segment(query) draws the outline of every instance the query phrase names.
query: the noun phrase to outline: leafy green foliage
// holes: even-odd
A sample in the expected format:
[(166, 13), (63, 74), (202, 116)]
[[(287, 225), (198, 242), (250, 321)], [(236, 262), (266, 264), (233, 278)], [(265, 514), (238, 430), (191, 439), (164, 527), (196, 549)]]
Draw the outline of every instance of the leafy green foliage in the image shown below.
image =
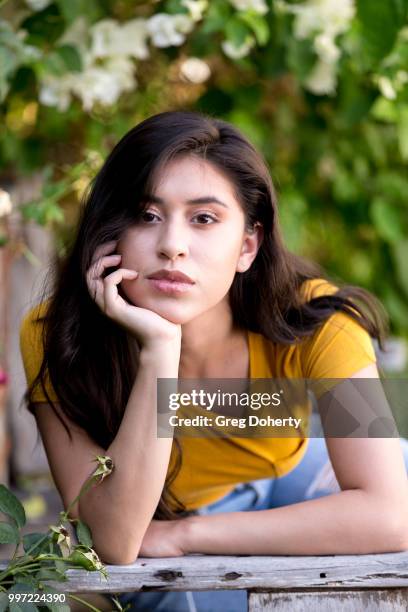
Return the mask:
[[(196, 1), (194, 20), (186, 3), (179, 0), (163, 0), (157, 3), (104, 0), (55, 0), (38, 12), (28, 9), (19, 16), (7, 2), (0, 12), (0, 169), (20, 176), (37, 170), (44, 174), (42, 196), (22, 206), (25, 218), (54, 228), (57, 246), (62, 254), (77, 216), (81, 198), (109, 150), (128, 129), (152, 113), (175, 108), (198, 109), (233, 122), (260, 148), (269, 165), (278, 192), (283, 232), (290, 249), (320, 262), (330, 275), (371, 289), (384, 303), (391, 316), (392, 332), (408, 334), (407, 228), (408, 92), (408, 0), (354, 0), (355, 11), (347, 15), (347, 3), (273, 2), (249, 2), (240, 11), (232, 0)], [(190, 20), (190, 24), (174, 43), (125, 29), (126, 24), (143, 23), (157, 15)], [(187, 57), (197, 57), (208, 63), (212, 77), (198, 84), (181, 77), (180, 66)], [(106, 94), (116, 90), (119, 82), (127, 85), (113, 101)], [(120, 56), (123, 70), (114, 81), (118, 64), (108, 62)], [(134, 65), (137, 81), (129, 72), (129, 65)], [(143, 60), (142, 41), (148, 51)], [(89, 162), (90, 155), (98, 158), (98, 163)], [(140, 35), (140, 46), (133, 46)]]
[[(60, 513), (58, 526), (52, 525), (46, 533), (30, 533), (22, 535), (20, 531), (26, 520), (23, 506), (16, 496), (3, 485), (0, 485), (0, 511), (7, 515), (13, 522), (0, 522), (0, 544), (16, 544), (15, 552), (7, 567), (0, 569), (0, 612), (7, 610), (15, 612), (32, 612), (46, 609), (55, 612), (68, 612), (70, 607), (58, 598), (59, 590), (44, 583), (48, 581), (63, 582), (67, 581), (66, 570), (71, 568), (84, 569), (88, 571), (98, 571), (106, 578), (106, 570), (92, 546), (91, 532), (86, 524), (79, 520), (69, 518), (69, 511), (85, 491), (103, 478), (109, 476), (114, 467), (111, 459), (106, 456), (99, 456), (95, 459), (97, 467), (89, 478), (85, 481), (77, 498), (71, 502), (67, 510)], [(70, 522), (75, 524), (79, 543), (75, 545), (71, 544), (68, 528)], [(120, 601), (114, 600), (118, 610), (123, 610)], [(37, 595), (36, 604), (26, 594)], [(24, 554), (17, 556), (20, 544), (22, 544)], [(80, 598), (75, 597), (76, 601), (84, 601)]]

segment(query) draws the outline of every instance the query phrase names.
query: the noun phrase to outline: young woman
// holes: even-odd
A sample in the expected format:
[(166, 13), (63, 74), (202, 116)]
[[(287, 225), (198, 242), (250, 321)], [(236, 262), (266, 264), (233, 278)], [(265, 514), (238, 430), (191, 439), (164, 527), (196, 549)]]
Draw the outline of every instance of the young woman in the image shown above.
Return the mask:
[[(113, 150), (91, 187), (73, 245), (59, 270), (54, 291), (26, 316), (21, 327), (21, 346), (29, 387), (25, 397), (38, 425), (55, 481), (65, 506), (74, 499), (91, 470), (94, 454), (109, 454), (116, 465), (112, 474), (82, 497), (71, 515), (80, 517), (91, 527), (95, 548), (106, 563), (129, 564), (139, 556), (176, 556), (190, 553), (276, 555), (358, 554), (408, 549), (408, 487), (402, 447), (408, 458), (407, 442), (398, 438), (307, 437), (233, 438), (177, 438), (157, 436), (156, 378), (307, 378), (311, 379), (378, 378), (378, 372), (370, 336), (382, 341), (384, 330), (377, 303), (366, 291), (353, 287), (338, 288), (325, 279), (320, 269), (285, 250), (279, 228), (276, 197), (269, 173), (260, 155), (236, 128), (225, 122), (190, 112), (167, 112), (148, 118), (125, 135)], [(125, 596), (137, 609), (184, 610), (191, 602), (192, 593), (143, 593)], [(198, 610), (245, 609), (245, 593), (213, 592), (192, 595)]]

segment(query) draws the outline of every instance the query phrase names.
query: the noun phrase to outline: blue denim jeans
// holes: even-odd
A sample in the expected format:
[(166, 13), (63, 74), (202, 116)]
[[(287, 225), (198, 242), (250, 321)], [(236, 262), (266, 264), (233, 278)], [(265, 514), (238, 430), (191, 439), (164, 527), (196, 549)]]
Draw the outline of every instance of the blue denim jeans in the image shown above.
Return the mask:
[[(240, 484), (230, 493), (217, 502), (199, 509), (199, 515), (227, 512), (269, 509), (287, 505), (332, 494), (340, 490), (330, 463), (324, 438), (310, 438), (308, 447), (302, 461), (288, 474), (280, 478), (258, 480)], [(122, 593), (119, 598), (123, 606), (130, 602), (129, 611), (160, 612), (247, 612), (247, 592), (243, 590), (228, 590), (224, 591), (155, 592), (141, 593)], [(400, 438), (405, 464), (408, 472), (408, 439)]]

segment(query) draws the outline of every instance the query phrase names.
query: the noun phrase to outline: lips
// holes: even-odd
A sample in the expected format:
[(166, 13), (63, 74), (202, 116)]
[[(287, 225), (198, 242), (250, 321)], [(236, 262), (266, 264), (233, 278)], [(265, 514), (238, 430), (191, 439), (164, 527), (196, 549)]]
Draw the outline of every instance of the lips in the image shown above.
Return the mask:
[(173, 270), (175, 271), (164, 270), (164, 269), (153, 273), (147, 277), (148, 279), (161, 280), (165, 280), (169, 282), (180, 283), (194, 284), (194, 281), (187, 275), (179, 271)]

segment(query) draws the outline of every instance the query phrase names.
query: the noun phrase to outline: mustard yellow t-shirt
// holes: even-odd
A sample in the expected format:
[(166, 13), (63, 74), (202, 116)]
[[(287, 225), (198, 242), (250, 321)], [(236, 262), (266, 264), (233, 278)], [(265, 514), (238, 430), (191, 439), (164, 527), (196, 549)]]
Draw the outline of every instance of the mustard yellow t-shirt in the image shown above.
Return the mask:
[[(183, 457), (181, 469), (171, 486), (172, 491), (189, 511), (213, 502), (225, 495), (238, 483), (264, 478), (281, 476), (289, 472), (300, 462), (306, 450), (308, 438), (301, 435), (299, 437), (269, 438), (256, 437), (252, 438), (188, 437), (181, 438)], [(331, 378), (347, 378), (376, 360), (370, 336), (358, 323), (344, 313), (339, 312), (334, 314), (309, 337), (297, 344), (287, 346), (274, 343), (259, 334), (248, 332), (250, 378), (308, 378), (312, 379)], [(34, 322), (37, 317), (45, 313), (46, 304), (42, 303), (31, 310), (23, 319), (20, 331), (20, 343), (27, 383), (31, 384), (39, 370), (43, 355), (41, 334), (43, 325)], [(317, 296), (330, 294), (336, 292), (336, 287), (321, 278), (305, 282), (302, 291), (304, 300), (308, 301)], [(40, 403), (48, 401), (39, 385), (34, 391), (33, 400)], [(59, 401), (49, 382), (46, 389), (53, 401)], [(173, 466), (176, 455), (174, 447), (170, 459), (169, 471)]]

